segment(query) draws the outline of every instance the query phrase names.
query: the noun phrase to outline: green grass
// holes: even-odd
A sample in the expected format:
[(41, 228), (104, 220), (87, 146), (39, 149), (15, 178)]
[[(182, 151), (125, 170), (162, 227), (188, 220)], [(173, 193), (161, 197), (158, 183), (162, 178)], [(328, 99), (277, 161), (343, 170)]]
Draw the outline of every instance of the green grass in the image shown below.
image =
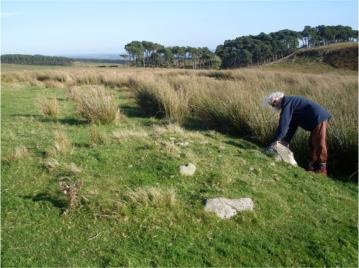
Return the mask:
[[(357, 228), (357, 185), (305, 172), (301, 169), (278, 163), (263, 154), (260, 148), (249, 142), (212, 131), (195, 132), (162, 126), (164, 122), (157, 119), (141, 117), (133, 99), (122, 89), (113, 89), (124, 115), (118, 125), (100, 125), (96, 127), (108, 139), (102, 144), (92, 144), (89, 134), (93, 127), (75, 115), (73, 103), (66, 99), (63, 89), (49, 89), (30, 87), (2, 86), (2, 179), (1, 212), (2, 236), (1, 263), (3, 267), (17, 266), (211, 266), (357, 266), (358, 233)], [(212, 214), (203, 211), (205, 199), (220, 196), (232, 198), (251, 197), (255, 204), (254, 212), (241, 213), (229, 220), (221, 220)], [(50, 170), (43, 165), (47, 158), (46, 152), (53, 146), (54, 130), (61, 130), (66, 133), (74, 148), (72, 153), (54, 155), (60, 166)], [(63, 215), (68, 206), (65, 195), (59, 191), (58, 180), (65, 176), (84, 183), (80, 192), (81, 206)], [(34, 104), (39, 97), (57, 97), (60, 105), (60, 113), (57, 119), (46, 119)], [(158, 189), (159, 194), (174, 190), (176, 203), (171, 204), (160, 198), (145, 203), (146, 196), (131, 200), (128, 195), (139, 190), (146, 191), (150, 189)], [(196, 164), (197, 170), (193, 177), (182, 177), (179, 173), (179, 166), (189, 162)], [(28, 149), (30, 156), (20, 159), (12, 159), (7, 157), (20, 144)], [(113, 139), (113, 131), (125, 130), (147, 134), (118, 139)], [(65, 167), (72, 162), (83, 170), (75, 174)], [(181, 147), (177, 142), (189, 141), (189, 146)]]

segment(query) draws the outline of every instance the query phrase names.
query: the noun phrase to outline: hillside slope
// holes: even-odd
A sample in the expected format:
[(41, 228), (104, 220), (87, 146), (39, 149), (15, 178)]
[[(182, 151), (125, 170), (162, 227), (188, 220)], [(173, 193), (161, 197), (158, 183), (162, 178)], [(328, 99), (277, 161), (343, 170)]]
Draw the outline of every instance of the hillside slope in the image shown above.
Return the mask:
[(297, 51), (285, 58), (273, 63), (273, 64), (280, 63), (321, 63), (326, 64), (335, 68), (339, 68), (351, 70), (358, 70), (358, 43), (342, 43), (338, 44), (333, 44), (321, 47), (301, 49)]

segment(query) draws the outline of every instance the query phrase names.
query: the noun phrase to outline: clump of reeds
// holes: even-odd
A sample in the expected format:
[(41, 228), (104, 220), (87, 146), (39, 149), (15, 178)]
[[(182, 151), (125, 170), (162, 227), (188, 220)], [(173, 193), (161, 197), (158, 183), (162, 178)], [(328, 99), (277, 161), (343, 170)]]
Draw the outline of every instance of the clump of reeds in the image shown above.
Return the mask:
[(45, 117), (52, 118), (57, 118), (58, 115), (60, 111), (60, 107), (57, 99), (55, 98), (43, 98), (39, 100), (39, 102), (40, 108)]
[(136, 101), (141, 108), (144, 113), (149, 116), (166, 117), (169, 121), (173, 122), (182, 123), (188, 118), (190, 110), (189, 105), (192, 92), (186, 88), (180, 87), (174, 87), (170, 83), (163, 80), (156, 80), (152, 81), (137, 81), (137, 87), (135, 90), (135, 97)]
[(120, 113), (117, 102), (109, 90), (106, 90), (104, 87), (94, 86), (93, 87), (89, 87), (79, 91), (78, 95), (75, 100), (77, 105), (77, 110), (78, 114), (87, 120), (92, 123), (98, 123), (109, 124), (114, 122), (119, 119)]

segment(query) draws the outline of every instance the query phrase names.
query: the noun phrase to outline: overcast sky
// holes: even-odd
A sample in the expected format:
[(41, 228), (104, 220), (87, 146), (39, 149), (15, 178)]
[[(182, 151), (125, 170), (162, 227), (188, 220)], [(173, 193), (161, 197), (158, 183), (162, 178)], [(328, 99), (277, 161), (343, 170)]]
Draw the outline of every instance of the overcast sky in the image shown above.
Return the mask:
[(55, 55), (66, 54), (109, 53), (118, 54), (124, 52), (124, 45), (134, 40), (147, 40), (169, 46), (173, 45), (215, 48), (226, 40), (249, 34), (255, 35), (261, 32), (267, 33), (285, 29), (300, 31), (307, 25), (313, 26), (322, 25), (343, 25), (358, 29), (358, 5), (356, 0), (247, 0), (219, 0), (215, 1), (206, 0), (158, 1), (84, 0), (65, 0), (61, 1), (41, 0), (21, 0), (1, 0), (1, 54), (13, 53)]

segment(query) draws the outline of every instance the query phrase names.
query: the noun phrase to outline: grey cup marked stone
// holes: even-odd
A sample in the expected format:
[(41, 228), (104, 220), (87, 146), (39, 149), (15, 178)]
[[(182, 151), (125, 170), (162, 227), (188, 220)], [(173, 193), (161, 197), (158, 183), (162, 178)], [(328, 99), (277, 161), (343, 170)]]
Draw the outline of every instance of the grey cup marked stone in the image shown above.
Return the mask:
[(195, 173), (196, 169), (196, 166), (194, 164), (190, 163), (185, 165), (180, 166), (180, 174), (186, 176), (191, 176)]
[(254, 204), (251, 198), (230, 199), (222, 197), (218, 197), (220, 198), (214, 198), (206, 200), (205, 211), (209, 212), (213, 212), (219, 217), (222, 219), (228, 219), (234, 216), (239, 212), (241, 211), (250, 210), (250, 211), (254, 209)]
[(283, 161), (290, 164), (294, 166), (296, 166), (298, 165), (294, 157), (294, 155), (292, 151), (287, 147), (278, 142), (268, 150), (266, 152), (267, 154), (274, 155), (274, 159), (277, 161)]

